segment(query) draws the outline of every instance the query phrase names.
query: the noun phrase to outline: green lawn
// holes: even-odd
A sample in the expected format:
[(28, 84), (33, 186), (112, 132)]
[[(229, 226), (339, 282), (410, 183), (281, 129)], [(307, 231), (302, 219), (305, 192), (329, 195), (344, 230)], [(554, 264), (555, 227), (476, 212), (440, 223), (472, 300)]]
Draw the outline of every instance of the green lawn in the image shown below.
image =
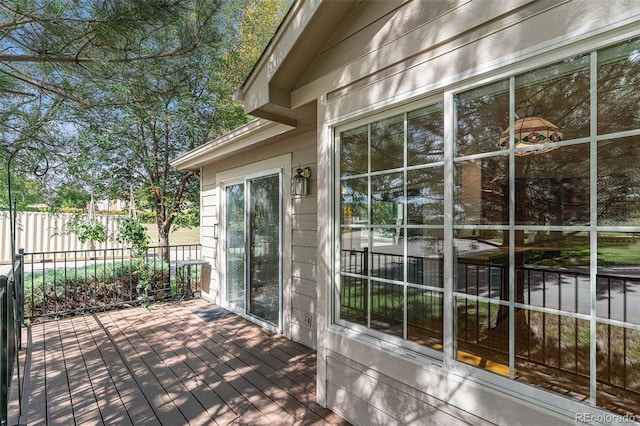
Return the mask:
[[(200, 244), (199, 228), (179, 228), (179, 229), (172, 231), (169, 238), (170, 245)], [(150, 245), (153, 246), (157, 245), (157, 227), (153, 224), (144, 224), (145, 227), (150, 238)]]

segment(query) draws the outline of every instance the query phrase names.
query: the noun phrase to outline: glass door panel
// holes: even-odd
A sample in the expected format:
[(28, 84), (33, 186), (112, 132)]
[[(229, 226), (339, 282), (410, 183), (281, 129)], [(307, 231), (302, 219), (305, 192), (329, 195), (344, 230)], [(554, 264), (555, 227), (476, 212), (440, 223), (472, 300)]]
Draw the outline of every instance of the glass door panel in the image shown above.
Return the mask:
[(245, 217), (245, 188), (243, 183), (239, 184), (231, 185), (225, 188), (226, 205), (225, 218), (225, 242), (226, 264), (226, 301), (235, 306), (241, 308), (245, 308), (245, 275), (246, 269), (245, 264), (246, 258)]
[(280, 225), (281, 221), (280, 196), (280, 174), (273, 174), (247, 180), (248, 186), (248, 219), (249, 255), (248, 264), (249, 304), (247, 312), (275, 326), (279, 326), (280, 312)]

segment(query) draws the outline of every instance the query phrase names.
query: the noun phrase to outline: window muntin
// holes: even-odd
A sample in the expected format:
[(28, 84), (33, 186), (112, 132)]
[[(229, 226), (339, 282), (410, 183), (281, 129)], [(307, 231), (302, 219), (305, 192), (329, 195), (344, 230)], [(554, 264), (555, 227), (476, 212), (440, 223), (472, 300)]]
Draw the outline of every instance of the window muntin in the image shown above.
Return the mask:
[[(632, 112), (614, 116), (616, 97), (628, 95), (626, 83), (639, 90), (638, 41), (573, 58), (456, 95), (456, 148), (454, 162), (453, 236), (455, 283), (456, 359), (511, 378), (588, 399), (610, 409), (628, 412), (628, 402), (640, 399), (640, 394), (629, 385), (618, 388), (620, 381), (632, 380), (634, 375), (627, 366), (640, 364), (640, 355), (626, 351), (636, 344), (628, 339), (640, 330), (630, 307), (640, 301), (634, 294), (640, 284), (640, 250), (633, 239), (640, 230), (640, 181), (636, 179), (640, 156), (638, 146), (640, 102), (620, 100)], [(616, 356), (601, 361), (601, 347), (592, 353), (591, 337), (608, 346), (605, 352)], [(591, 357), (598, 359), (599, 367), (591, 371)], [(598, 336), (589, 336), (594, 325), (598, 327)], [(620, 138), (606, 132), (623, 132)], [(613, 77), (613, 82), (603, 77), (603, 72)], [(498, 127), (506, 129), (496, 138)]]
[[(403, 163), (367, 151), (367, 171), (339, 172), (342, 187), (354, 187), (350, 179), (361, 179), (362, 207), (368, 209), (360, 221), (343, 218), (340, 233), (343, 246), (342, 262), (355, 258), (342, 272), (338, 287), (357, 308), (337, 308), (337, 321), (402, 345), (407, 340), (434, 348), (443, 343), (440, 331), (453, 327), (453, 348), (448, 348), (457, 360), (512, 379), (541, 386), (617, 412), (638, 414), (640, 349), (640, 315), (636, 314), (640, 291), (640, 192), (637, 169), (640, 161), (640, 41), (636, 39), (612, 47), (577, 56), (516, 76), (452, 95), (455, 103), (452, 115), (428, 107), (357, 128), (367, 136), (366, 148), (402, 154)], [(534, 114), (551, 123), (542, 135), (526, 141), (512, 127), (523, 115)], [(453, 158), (445, 158), (444, 129), (446, 121), (453, 124)], [(437, 310), (449, 302), (454, 307), (450, 319)], [(390, 214), (392, 204), (403, 206), (394, 223)], [(452, 185), (453, 199), (445, 201), (445, 185)], [(453, 260), (442, 259), (447, 247), (453, 247)], [(448, 214), (453, 227), (447, 231), (443, 225)], [(444, 300), (445, 288), (453, 292), (453, 300)], [(390, 260), (378, 264), (381, 249)], [(358, 249), (343, 253), (356, 240)], [(450, 176), (442, 164), (453, 163)], [(415, 266), (417, 262), (432, 262), (429, 266)], [(553, 136), (549, 129), (557, 128), (560, 134)], [(404, 246), (394, 245), (405, 238)], [(441, 114), (442, 120), (429, 120)]]
[(336, 320), (345, 324), (361, 326), (367, 332), (402, 341), (409, 341), (441, 351), (443, 339), (443, 269), (442, 265), (444, 217), (443, 118), (442, 104), (438, 104), (377, 121), (340, 133), (340, 234), (340, 282), (337, 298)]

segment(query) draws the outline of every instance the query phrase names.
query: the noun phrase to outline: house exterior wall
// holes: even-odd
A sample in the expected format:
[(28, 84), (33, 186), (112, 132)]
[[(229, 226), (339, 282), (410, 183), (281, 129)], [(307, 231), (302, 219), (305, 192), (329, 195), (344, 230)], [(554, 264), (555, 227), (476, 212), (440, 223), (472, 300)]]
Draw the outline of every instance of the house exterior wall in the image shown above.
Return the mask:
[[(624, 357), (640, 349), (640, 320), (606, 315), (601, 306), (598, 242), (606, 246), (613, 232), (627, 242), (640, 236), (640, 208), (634, 209), (636, 192), (618, 205), (630, 204), (626, 217), (611, 215), (606, 227), (600, 224), (599, 208), (609, 179), (613, 190), (640, 160), (640, 154), (624, 157), (639, 145), (640, 127), (633, 116), (624, 123), (605, 118), (621, 128), (599, 131), (598, 118), (623, 113), (627, 103), (632, 111), (638, 93), (624, 91), (639, 77), (632, 72), (611, 83), (626, 101), (623, 106), (601, 94), (598, 72), (621, 58), (612, 46), (627, 44), (628, 67), (635, 70), (640, 41), (640, 4), (635, 0), (542, 0), (342, 1), (298, 0), (239, 94), (248, 113), (279, 123), (268, 135), (257, 130), (245, 145), (242, 129), (226, 138), (224, 148), (212, 142), (211, 153), (197, 152), (209, 161), (201, 168), (203, 256), (215, 266), (206, 296), (220, 303), (220, 241), (213, 238), (214, 224), (219, 223), (220, 184), (224, 177), (287, 154), (291, 173), (300, 165), (312, 168), (311, 195), (292, 199), (285, 187), (286, 243), (282, 255), (286, 262), (284, 335), (318, 349), (317, 400), (356, 424), (494, 424), (521, 425), (635, 422), (640, 415), (623, 417), (620, 413), (637, 413), (640, 402), (619, 393), (611, 412), (602, 409), (600, 377), (605, 351), (610, 359), (620, 355), (615, 347), (605, 345), (607, 328), (625, 331)], [(561, 203), (586, 209), (571, 211), (566, 222), (547, 224), (514, 208), (519, 179), (545, 180), (550, 176), (528, 175), (519, 168), (537, 149), (520, 149), (510, 136), (503, 152), (503, 129), (515, 126), (518, 90), (539, 87), (540, 80), (552, 85), (570, 75), (576, 80), (556, 90), (574, 106), (570, 114), (583, 126), (559, 141), (553, 134), (551, 149), (539, 149), (550, 157), (567, 151), (566, 161), (554, 159), (555, 164), (569, 163), (558, 177), (569, 187), (577, 183), (590, 191), (572, 191)], [(574, 274), (576, 307), (528, 303), (514, 295), (519, 284), (518, 245), (531, 245), (543, 234), (564, 235), (563, 245), (574, 235), (585, 234), (590, 258), (585, 265), (587, 298), (579, 302), (579, 276)], [(535, 370), (550, 367), (544, 360), (524, 369), (515, 357), (519, 333), (515, 314), (526, 311), (574, 324), (574, 358), (577, 395), (565, 392)], [(485, 305), (508, 312), (508, 359), (491, 359), (460, 348), (460, 302), (479, 310)], [(472, 253), (480, 240), (479, 233), (490, 234), (490, 243), (501, 248), (500, 293), (507, 287), (511, 296), (469, 294), (459, 288), (460, 244), (468, 244)], [(442, 303), (428, 319), (442, 325), (436, 342), (409, 337), (409, 293), (424, 291)], [(431, 159), (408, 163), (425, 154), (408, 146), (410, 118), (430, 116), (443, 126), (427, 128), (435, 140)], [(461, 153), (463, 124), (473, 128), (474, 111), (465, 113), (463, 100), (484, 101), (490, 106), (495, 120), (467, 135), (474, 150), (468, 159)], [(389, 299), (380, 289), (393, 286), (404, 302), (397, 328), (373, 317), (374, 283), (378, 300)], [(403, 126), (403, 163), (393, 163), (393, 155), (372, 154), (375, 125), (392, 133)], [(417, 222), (409, 223), (410, 203), (409, 174), (422, 173), (410, 189), (415, 193), (428, 189), (435, 194)], [(347, 307), (365, 318), (344, 316), (340, 290), (353, 283), (367, 283), (351, 297), (362, 304)], [(493, 160), (509, 170), (495, 180), (509, 185), (487, 187), (485, 170)], [(431, 262), (419, 280), (408, 280), (410, 256)], [(391, 259), (382, 267), (366, 266), (380, 255), (372, 250), (383, 245)], [(398, 208), (397, 216), (374, 222), (375, 208)], [(624, 382), (636, 383), (634, 361), (624, 360)], [(363, 192), (367, 202), (365, 220), (351, 213)], [(494, 212), (484, 193), (500, 194), (503, 211)], [(424, 254), (410, 254), (410, 236), (422, 238)], [(383, 177), (402, 176), (404, 187), (388, 189)], [(401, 263), (403, 278), (378, 275), (382, 269), (398, 269)], [(357, 178), (367, 182), (357, 195), (353, 188)], [(547, 102), (548, 115), (564, 100)], [(458, 207), (471, 219), (467, 223), (456, 215)], [(346, 252), (356, 260), (344, 269)], [(562, 251), (555, 248), (544, 253), (552, 258)], [(630, 265), (640, 265), (640, 256), (632, 255)], [(640, 286), (640, 276), (624, 286)], [(597, 104), (610, 102), (601, 114)], [(357, 135), (344, 146), (346, 134)], [(396, 165), (375, 168), (373, 162)], [(556, 352), (564, 355), (561, 338)], [(620, 386), (616, 379), (605, 385)]]
[[(316, 259), (316, 196), (317, 192), (316, 177), (312, 175), (310, 182), (310, 194), (304, 197), (291, 197), (289, 193), (289, 181), (286, 177), (283, 181), (284, 214), (286, 217), (284, 222), (285, 242), (289, 242), (281, 254), (285, 261), (283, 284), (283, 303), (284, 315), (283, 334), (309, 347), (316, 347), (316, 325), (317, 309), (315, 289)], [(220, 280), (222, 237), (214, 239), (214, 229), (217, 225), (220, 233), (221, 176), (229, 176), (255, 164), (288, 155), (287, 177), (299, 166), (310, 167), (313, 174), (317, 168), (316, 157), (315, 130), (290, 137), (284, 137), (279, 140), (239, 154), (229, 156), (219, 162), (210, 162), (201, 168), (201, 229), (202, 255), (212, 266), (210, 282), (203, 284), (203, 297), (224, 305), (221, 299), (221, 286), (225, 284)]]
[[(578, 1), (362, 2), (357, 4), (292, 91), (293, 106), (317, 99), (318, 105), (318, 233), (317, 285), (318, 295), (318, 395), (321, 402), (356, 424), (575, 424), (577, 413), (603, 413), (596, 408), (532, 386), (501, 378), (492, 373), (457, 362), (453, 350), (453, 331), (444, 329), (445, 348), (441, 356), (417, 352), (336, 323), (333, 304), (334, 288), (338, 273), (335, 269), (335, 254), (340, 252), (336, 223), (336, 152), (335, 129), (363, 120), (371, 122), (385, 116), (385, 112), (419, 100), (425, 104), (443, 102), (445, 110), (452, 107), (450, 93), (492, 81), (638, 35), (639, 3), (631, 1), (608, 2)], [(445, 315), (451, 317), (452, 289), (444, 289)], [(453, 258), (452, 248), (445, 248), (444, 257)], [(621, 11), (612, 17), (611, 10)]]

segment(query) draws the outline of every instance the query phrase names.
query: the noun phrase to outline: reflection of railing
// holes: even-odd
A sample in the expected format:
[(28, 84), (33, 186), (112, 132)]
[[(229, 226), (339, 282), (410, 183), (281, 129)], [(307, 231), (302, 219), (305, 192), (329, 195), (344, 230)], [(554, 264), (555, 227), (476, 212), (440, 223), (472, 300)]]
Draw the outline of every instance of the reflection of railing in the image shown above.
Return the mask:
[[(408, 338), (415, 340), (427, 340), (441, 343), (442, 329), (442, 296), (440, 292), (425, 288), (421, 286), (443, 287), (442, 258), (411, 257), (407, 258), (407, 272), (409, 285), (406, 290), (407, 297), (406, 307), (404, 301), (404, 286), (386, 282), (381, 280), (396, 280), (402, 282), (404, 275), (403, 256), (382, 253), (371, 253), (366, 249), (363, 250), (342, 250), (342, 271), (359, 276), (344, 276), (341, 285), (341, 317), (359, 323), (368, 324), (369, 316), (374, 328), (391, 330), (395, 327), (394, 333), (401, 334), (406, 309)], [(369, 271), (372, 278), (371, 287), (366, 276)]]
[[(622, 412), (640, 413), (640, 407), (633, 407), (626, 402), (640, 399), (640, 384), (632, 378), (632, 370), (640, 361), (639, 331), (598, 321), (596, 335), (592, 337), (589, 318), (591, 302), (590, 274), (586, 268), (569, 269), (534, 265), (523, 265), (516, 268), (516, 276), (514, 300), (525, 307), (515, 309), (515, 360), (516, 376), (553, 389), (574, 392), (588, 398), (590, 393), (590, 341), (596, 339), (598, 398), (612, 409)], [(457, 336), (459, 347), (508, 365), (508, 323), (501, 324), (501, 314), (509, 309), (498, 301), (508, 299), (508, 267), (499, 264), (485, 265), (458, 259), (457, 291), (473, 295), (496, 299), (495, 303), (463, 298), (458, 299), (458, 325)], [(622, 321), (638, 324), (640, 319), (637, 309), (629, 309), (640, 301), (640, 297), (633, 288), (640, 288), (640, 277), (607, 273), (597, 275), (596, 314), (598, 319)]]
[[(632, 368), (640, 363), (640, 331), (603, 323), (597, 325), (597, 336), (591, 336), (589, 323), (591, 291), (589, 270), (577, 268), (571, 269), (530, 265), (516, 267), (515, 300), (520, 307), (515, 310), (515, 346), (516, 376), (546, 387), (568, 390), (589, 396), (591, 338), (597, 339), (597, 379), (599, 395), (614, 407), (629, 411), (624, 402), (640, 399), (640, 384), (637, 379), (632, 380)], [(456, 336), (459, 348), (507, 366), (509, 362), (509, 346), (508, 307), (504, 302), (509, 299), (508, 263), (503, 258), (489, 264), (458, 258), (455, 291), (479, 297), (458, 298)], [(342, 250), (341, 318), (380, 329), (377, 323), (402, 324), (403, 317), (396, 301), (402, 297), (403, 286), (385, 282), (378, 279), (403, 281), (402, 256), (369, 252), (365, 250)], [(597, 274), (596, 311), (599, 319), (639, 323), (640, 317), (637, 307), (640, 302), (640, 277), (606, 274)], [(441, 293), (420, 289), (419, 285), (407, 285), (407, 328), (423, 327), (422, 333), (434, 337), (441, 334), (442, 327), (424, 327), (424, 318), (433, 318), (435, 300), (442, 304)], [(418, 284), (426, 281), (431, 286), (442, 287), (442, 259), (407, 257), (407, 282)], [(534, 309), (523, 309), (529, 305)]]

